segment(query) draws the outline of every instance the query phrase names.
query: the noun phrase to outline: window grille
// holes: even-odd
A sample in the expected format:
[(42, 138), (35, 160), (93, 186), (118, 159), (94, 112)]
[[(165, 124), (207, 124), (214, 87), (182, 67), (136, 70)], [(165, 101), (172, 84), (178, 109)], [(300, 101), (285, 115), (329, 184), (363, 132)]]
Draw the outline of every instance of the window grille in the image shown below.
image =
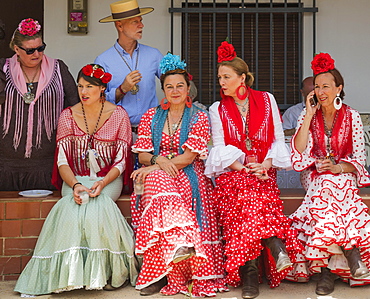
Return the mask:
[[(285, 109), (293, 104), (299, 103), (301, 100), (299, 91), (303, 73), (303, 13), (310, 13), (313, 18), (312, 36), (313, 54), (315, 53), (315, 14), (317, 10), (314, 0), (312, 1), (312, 7), (305, 7), (302, 0), (261, 1), (199, 0), (181, 2), (181, 7), (174, 7), (174, 0), (171, 0), (171, 24), (173, 25), (174, 14), (181, 13), (181, 43), (182, 58), (186, 60), (188, 72), (193, 75), (198, 91), (197, 100), (207, 106), (220, 99), (217, 75), (217, 48), (223, 40), (227, 37), (234, 46), (238, 56), (244, 59), (255, 77), (255, 81), (252, 88), (273, 93), (281, 109)], [(173, 26), (171, 26), (171, 53), (173, 50)]]

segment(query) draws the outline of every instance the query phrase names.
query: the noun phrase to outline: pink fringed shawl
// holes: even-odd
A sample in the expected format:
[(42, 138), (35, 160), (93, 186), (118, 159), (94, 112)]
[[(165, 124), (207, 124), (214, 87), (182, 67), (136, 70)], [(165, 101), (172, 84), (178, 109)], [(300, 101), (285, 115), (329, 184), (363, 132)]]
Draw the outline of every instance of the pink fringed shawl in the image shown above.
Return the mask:
[[(50, 58), (44, 55), (41, 64), (39, 80), (35, 99), (29, 106), (27, 120), (25, 154), (25, 158), (30, 158), (33, 144), (34, 115), (37, 108), (37, 122), (35, 146), (40, 149), (43, 130), (45, 130), (48, 140), (51, 140), (52, 134), (55, 130), (57, 126), (59, 116), (63, 108), (64, 99), (64, 95), (61, 76), (58, 61)], [(3, 70), (6, 75), (6, 85), (5, 89), (6, 99), (4, 104), (0, 109), (4, 109), (3, 132), (3, 136), (8, 134), (12, 117), (15, 117), (15, 127), (13, 139), (13, 146), (16, 151), (18, 149), (23, 132), (24, 114), (24, 110), (26, 105), (23, 100), (23, 94), (27, 92), (27, 85), (21, 68), (16, 55), (6, 60)]]

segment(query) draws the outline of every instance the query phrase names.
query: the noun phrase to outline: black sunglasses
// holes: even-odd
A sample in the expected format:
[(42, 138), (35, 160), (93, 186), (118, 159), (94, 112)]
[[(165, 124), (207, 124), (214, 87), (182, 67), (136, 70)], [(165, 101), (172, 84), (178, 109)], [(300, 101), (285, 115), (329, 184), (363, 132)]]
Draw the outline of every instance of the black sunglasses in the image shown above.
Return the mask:
[(20, 46), (17, 46), (21, 49), (25, 51), (27, 55), (29, 55), (33, 54), (36, 50), (39, 52), (43, 52), (45, 50), (46, 46), (46, 45), (44, 42), (43, 45), (42, 45), (37, 48), (26, 49)]

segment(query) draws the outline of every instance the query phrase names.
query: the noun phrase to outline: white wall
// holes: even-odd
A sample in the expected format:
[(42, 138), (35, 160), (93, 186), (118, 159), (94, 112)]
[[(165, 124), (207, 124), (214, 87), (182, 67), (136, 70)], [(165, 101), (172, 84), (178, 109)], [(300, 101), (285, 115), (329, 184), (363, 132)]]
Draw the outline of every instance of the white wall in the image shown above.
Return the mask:
[[(81, 35), (71, 34), (67, 34), (67, 23), (68, 17), (67, 12), (68, 4), (68, 0), (44, 0), (44, 39), (47, 46), (46, 54), (54, 58), (60, 58), (67, 64), (74, 78), (83, 65), (89, 63), (93, 63), (94, 59), (101, 53), (113, 45), (117, 38), (117, 33), (113, 23), (99, 23), (98, 20), (111, 14), (109, 5), (116, 0), (88, 0), (88, 22), (89, 30), (88, 34)], [(146, 44), (159, 49), (165, 55), (170, 48), (170, 20), (168, 10), (170, 0), (138, 0), (140, 7), (153, 7), (156, 9), (151, 13), (143, 16), (144, 28), (143, 36), (141, 43)], [(163, 94), (157, 81), (157, 93), (159, 100)]]
[(335, 61), (336, 66), (343, 76), (345, 81), (345, 89), (346, 95), (345, 100), (349, 105), (363, 113), (370, 113), (370, 94), (369, 90), (370, 80), (370, 64), (369, 60), (370, 38), (370, 19), (369, 15), (370, 9), (370, 0), (318, 0), (319, 11), (317, 18), (317, 52), (326, 52), (330, 53)]
[[(336, 61), (336, 66), (341, 72), (345, 80), (346, 103), (363, 113), (370, 113), (369, 87), (370, 82), (370, 64), (368, 54), (370, 47), (370, 19), (369, 15), (370, 9), (370, 0), (320, 0), (316, 2), (319, 9), (317, 16), (317, 52), (329, 52)], [(116, 0), (88, 0), (89, 24), (89, 33), (83, 36), (69, 35), (67, 31), (67, 0), (45, 0), (45, 16), (44, 25), (45, 41), (48, 45), (46, 53), (51, 57), (63, 59), (69, 67), (74, 77), (83, 65), (92, 62), (98, 54), (112, 46), (117, 36), (113, 23), (102, 24), (97, 21), (102, 18), (111, 14), (109, 4)], [(164, 54), (170, 49), (170, 15), (168, 11), (170, 0), (138, 0), (141, 7), (155, 7), (155, 11), (143, 17), (145, 28), (141, 42), (157, 48)], [(308, 31), (311, 27), (310, 17), (305, 17), (305, 34), (304, 71), (305, 76), (310, 75), (310, 62), (312, 58), (312, 51), (311, 36)], [(179, 54), (181, 37), (180, 30), (180, 18), (176, 17), (175, 34), (174, 54)], [(306, 5), (311, 5), (311, 0), (305, 1)], [(162, 95), (157, 87), (159, 99)], [(176, 5), (181, 1), (175, 0)]]

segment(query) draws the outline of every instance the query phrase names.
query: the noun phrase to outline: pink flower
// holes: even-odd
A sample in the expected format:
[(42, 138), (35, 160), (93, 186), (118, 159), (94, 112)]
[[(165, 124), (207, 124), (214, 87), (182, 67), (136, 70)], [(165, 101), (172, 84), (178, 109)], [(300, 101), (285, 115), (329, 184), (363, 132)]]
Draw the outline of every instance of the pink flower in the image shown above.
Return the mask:
[(21, 21), (18, 26), (18, 31), (23, 35), (33, 36), (34, 35), (40, 31), (41, 27), (37, 20), (33, 20), (32, 18), (28, 18)]

